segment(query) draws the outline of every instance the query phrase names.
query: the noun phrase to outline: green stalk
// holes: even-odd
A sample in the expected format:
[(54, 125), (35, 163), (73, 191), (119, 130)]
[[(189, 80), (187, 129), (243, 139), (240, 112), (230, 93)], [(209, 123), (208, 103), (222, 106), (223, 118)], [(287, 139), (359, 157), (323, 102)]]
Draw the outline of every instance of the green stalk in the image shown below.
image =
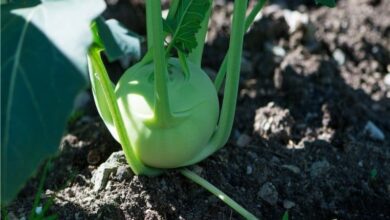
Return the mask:
[(29, 215), (28, 219), (34, 219), (38, 218), (41, 213), (39, 214), (36, 213), (36, 209), (38, 206), (41, 199), (41, 197), (43, 190), (44, 184), (46, 180), (47, 174), (51, 163), (51, 159), (49, 159), (45, 164), (42, 173), (42, 175), (39, 182), (38, 189), (34, 197), (33, 207), (32, 208)]
[(228, 55), (226, 83), (225, 90), (218, 128), (211, 140), (210, 144), (218, 149), (224, 145), (227, 141), (230, 135), (232, 129), (234, 118), (238, 90), (241, 60), (243, 44), (243, 40), (245, 32), (245, 28), (242, 24), (245, 20), (245, 14), (247, 6), (247, 0), (235, 0), (234, 3), (234, 8), (231, 35), (229, 46), (229, 51)]
[(216, 187), (206, 180), (202, 178), (202, 177), (191, 171), (187, 169), (181, 169), (180, 172), (182, 175), (193, 181), (201, 186), (216, 196), (220, 199), (226, 204), (236, 211), (246, 219), (258, 219), (252, 214), (236, 202), (231, 198)]
[[(216, 88), (217, 91), (219, 91), (221, 87), (226, 74), (227, 68), (227, 61), (228, 55), (230, 50), (228, 50), (227, 54), (224, 58), (221, 66), (219, 70), (216, 78), (214, 82), (214, 84)], [(266, 0), (259, 0), (250, 13), (247, 17), (245, 21), (245, 30), (247, 31), (253, 22), (256, 16), (259, 12), (264, 6), (266, 2)]]
[(172, 0), (171, 3), (171, 5), (167, 16), (167, 20), (173, 19), (177, 12), (178, 6), (179, 6), (180, 0)]
[(119, 140), (121, 144), (126, 157), (127, 161), (131, 168), (133, 172), (137, 175), (142, 174), (152, 176), (160, 174), (162, 171), (157, 169), (151, 168), (144, 165), (141, 161), (135, 154), (131, 145), (124, 123), (122, 116), (120, 112), (114, 91), (110, 80), (107, 72), (101, 59), (100, 54), (101, 49), (95, 46), (92, 46), (89, 51), (88, 56), (88, 60), (93, 72), (92, 74), (96, 74), (104, 94), (105, 99), (114, 123), (115, 128), (116, 128)]
[(164, 127), (168, 126), (172, 120), (172, 116), (170, 108), (167, 84), (167, 67), (165, 55), (164, 44), (164, 37), (162, 21), (161, 12), (161, 5), (160, 1), (154, 0), (147, 0), (146, 3), (147, 11), (151, 14), (148, 14), (152, 28), (147, 29), (152, 33), (148, 33), (152, 41), (153, 49), (154, 68), (155, 84), (155, 109), (154, 107), (155, 115), (154, 122), (159, 126)]
[(147, 43), (148, 50), (151, 50), (152, 46), (153, 38), (152, 32), (153, 33), (152, 17), (151, 7), (146, 7), (146, 19)]
[(201, 67), (202, 56), (206, 38), (206, 36), (208, 29), (208, 25), (211, 13), (212, 7), (212, 0), (208, 0), (210, 1), (210, 6), (206, 14), (204, 19), (201, 24), (201, 27), (195, 36), (196, 38), (197, 45), (188, 56), (188, 60), (200, 67)]

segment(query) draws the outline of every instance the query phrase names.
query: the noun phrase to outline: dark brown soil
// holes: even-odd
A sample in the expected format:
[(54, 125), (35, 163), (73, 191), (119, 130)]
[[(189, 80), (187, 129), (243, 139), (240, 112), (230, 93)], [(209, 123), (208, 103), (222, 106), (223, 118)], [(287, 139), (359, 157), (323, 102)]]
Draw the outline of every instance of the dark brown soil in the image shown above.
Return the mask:
[[(390, 219), (390, 83), (386, 84), (385, 78), (390, 73), (390, 0), (340, 0), (336, 9), (320, 8), (313, 5), (304, 5), (305, 1), (296, 1), (295, 5), (287, 1), (276, 1), (265, 8), (263, 15), (246, 36), (243, 66), (235, 124), (229, 143), (213, 156), (190, 168), (208, 180), (261, 219), (280, 219), (287, 210), (291, 219)], [(44, 185), (41, 206), (51, 197), (55, 200), (48, 213), (59, 215), (59, 219), (240, 219), (239, 215), (204, 189), (174, 171), (155, 178), (134, 175), (127, 169), (110, 174), (107, 186), (99, 193), (94, 192), (91, 180), (93, 173), (113, 152), (120, 150), (120, 146), (114, 141), (98, 116), (91, 100), (86, 105), (84, 115), (70, 123), (68, 132), (64, 137), (59, 155), (54, 158)], [(228, 46), (229, 19), (231, 12), (231, 3), (217, 0), (209, 36), (209, 44), (205, 51), (204, 65), (211, 74), (216, 71)], [(31, 179), (15, 201), (7, 207), (10, 218), (27, 216), (30, 212), (41, 174)], [(126, 0), (110, 6), (106, 15), (110, 17), (115, 15), (131, 28), (138, 30), (144, 28), (142, 4), (132, 8), (133, 13), (125, 15), (118, 8), (130, 8)], [(286, 20), (290, 12), (285, 9), (299, 11), (301, 21), (293, 31)], [(128, 22), (135, 19), (141, 22)]]

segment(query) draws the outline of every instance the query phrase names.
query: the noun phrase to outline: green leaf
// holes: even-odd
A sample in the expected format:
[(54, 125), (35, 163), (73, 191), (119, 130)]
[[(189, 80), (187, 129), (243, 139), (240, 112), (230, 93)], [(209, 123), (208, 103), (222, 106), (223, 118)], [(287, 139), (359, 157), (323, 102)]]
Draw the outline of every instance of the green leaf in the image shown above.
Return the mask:
[(210, 0), (182, 0), (177, 7), (175, 15), (170, 15), (164, 23), (164, 30), (169, 33), (173, 35), (170, 48), (173, 46), (189, 54), (197, 45), (196, 37), (195, 36), (201, 26), (201, 22), (205, 19), (206, 14), (210, 6)]
[(73, 108), (74, 99), (78, 92), (87, 86), (87, 73), (86, 58), (87, 50), (93, 39), (89, 24), (106, 8), (103, 0), (47, 0), (37, 4), (24, 5), (12, 4), (2, 5), (1, 10), (1, 91), (2, 95), (1, 130), (1, 200), (6, 202), (13, 198), (24, 183), (32, 174), (45, 157), (57, 151), (67, 120)]
[(96, 20), (96, 24), (98, 33), (97, 33), (105, 50), (105, 52), (109, 60), (112, 61), (116, 60), (125, 56), (129, 56), (134, 59), (139, 59), (141, 54), (141, 48), (140, 44), (141, 37), (130, 31), (123, 26), (115, 19), (110, 19), (106, 21), (101, 16)]
[(320, 4), (330, 7), (335, 7), (336, 5), (336, 4), (335, 0), (315, 0), (316, 4)]

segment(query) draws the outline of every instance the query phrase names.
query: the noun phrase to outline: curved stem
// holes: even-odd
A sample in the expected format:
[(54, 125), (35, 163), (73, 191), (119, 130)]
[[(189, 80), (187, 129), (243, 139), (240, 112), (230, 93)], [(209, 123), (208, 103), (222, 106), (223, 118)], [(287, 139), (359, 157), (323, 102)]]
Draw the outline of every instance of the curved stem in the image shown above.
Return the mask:
[(154, 121), (157, 125), (163, 127), (168, 126), (172, 118), (169, 102), (168, 90), (167, 85), (167, 67), (165, 55), (164, 44), (164, 38), (162, 21), (161, 12), (161, 4), (159, 0), (147, 0), (146, 3), (147, 11), (151, 14), (148, 14), (148, 19), (152, 20), (147, 24), (153, 26), (148, 28), (149, 33), (148, 34), (152, 41), (153, 48), (154, 69), (155, 91), (155, 105), (154, 110), (155, 114)]
[(94, 72), (99, 80), (100, 85), (103, 91), (104, 96), (115, 126), (118, 136), (120, 142), (128, 163), (135, 174), (141, 174), (153, 176), (159, 174), (163, 171), (145, 166), (139, 158), (135, 154), (132, 147), (124, 124), (123, 119), (116, 101), (116, 97), (112, 85), (100, 56), (101, 49), (95, 46), (92, 46), (89, 51), (88, 56), (88, 62), (90, 66), (90, 71)]
[(206, 180), (200, 176), (193, 172), (187, 169), (181, 169), (180, 172), (182, 175), (193, 181), (201, 186), (216, 196), (220, 199), (226, 204), (236, 211), (246, 219), (257, 219), (256, 217), (236, 202), (231, 198), (216, 187)]
[[(221, 66), (219, 70), (216, 78), (214, 82), (214, 84), (216, 88), (217, 91), (219, 91), (221, 87), (226, 74), (227, 68), (227, 60), (229, 52), (229, 49), (227, 53), (227, 54), (224, 58)], [(247, 32), (249, 28), (253, 22), (256, 16), (259, 12), (264, 6), (266, 2), (266, 0), (259, 0), (250, 13), (247, 17), (245, 21), (245, 29)]]
[(236, 107), (236, 102), (238, 90), (241, 61), (243, 43), (243, 39), (245, 32), (245, 28), (242, 24), (245, 20), (245, 15), (247, 4), (247, 0), (235, 0), (234, 3), (234, 9), (232, 26), (230, 43), (229, 44), (229, 49), (227, 65), (227, 71), (225, 91), (223, 101), (219, 124), (217, 130), (211, 140), (211, 145), (216, 147), (217, 150), (224, 145), (227, 141), (230, 135), (232, 129), (234, 118), (235, 111)]

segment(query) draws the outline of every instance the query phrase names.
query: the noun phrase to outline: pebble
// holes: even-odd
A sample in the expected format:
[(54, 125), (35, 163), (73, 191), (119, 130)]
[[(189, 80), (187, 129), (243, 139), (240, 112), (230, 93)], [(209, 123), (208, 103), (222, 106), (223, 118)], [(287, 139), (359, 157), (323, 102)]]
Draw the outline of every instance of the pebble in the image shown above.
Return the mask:
[(294, 33), (299, 28), (303, 26), (306, 26), (309, 22), (309, 18), (308, 14), (300, 13), (299, 11), (283, 10), (283, 15), (287, 24), (288, 24), (290, 33)]
[(344, 64), (346, 59), (344, 52), (340, 49), (336, 49), (333, 53), (332, 55), (333, 57), (340, 66)]
[(326, 160), (321, 160), (323, 161), (318, 161), (313, 163), (310, 168), (310, 173), (311, 177), (317, 177), (323, 174), (329, 170), (330, 166), (329, 162)]
[(285, 49), (283, 47), (275, 45), (268, 43), (266, 43), (266, 49), (273, 53), (275, 56), (284, 57), (287, 53)]
[(203, 168), (197, 165), (194, 165), (193, 168), (193, 170), (196, 174), (201, 175), (203, 172)]
[(364, 133), (366, 133), (371, 139), (379, 141), (384, 141), (385, 137), (385, 136), (381, 129), (376, 126), (372, 121), (368, 121), (365, 126), (364, 129)]
[(236, 145), (240, 147), (244, 147), (246, 146), (250, 143), (252, 139), (249, 135), (245, 134), (241, 134), (238, 139), (236, 144), (238, 144)]
[(94, 172), (91, 180), (94, 186), (93, 189), (96, 193), (97, 192), (105, 188), (106, 185), (110, 174), (116, 172), (118, 168), (122, 165), (127, 165), (125, 156), (122, 150), (111, 154), (109, 158), (97, 168), (98, 169)]
[(42, 206), (37, 206), (35, 209), (35, 213), (39, 215), (41, 214), (43, 209)]
[(296, 204), (293, 202), (289, 200), (284, 200), (283, 202), (283, 206), (285, 209), (289, 209), (293, 208)]
[(119, 166), (117, 169), (116, 173), (116, 177), (117, 177), (119, 181), (127, 180), (131, 178), (132, 174), (128, 166)]
[(384, 78), (384, 81), (385, 85), (390, 86), (390, 73), (387, 73)]
[(290, 165), (282, 165), (282, 168), (284, 168), (296, 174), (299, 174), (301, 172), (300, 168), (296, 167), (298, 166)]
[(253, 169), (249, 164), (246, 169), (246, 173), (247, 175), (251, 175), (253, 173)]
[(266, 182), (261, 188), (258, 194), (262, 199), (271, 205), (276, 205), (278, 198), (278, 193), (275, 187), (271, 182)]

